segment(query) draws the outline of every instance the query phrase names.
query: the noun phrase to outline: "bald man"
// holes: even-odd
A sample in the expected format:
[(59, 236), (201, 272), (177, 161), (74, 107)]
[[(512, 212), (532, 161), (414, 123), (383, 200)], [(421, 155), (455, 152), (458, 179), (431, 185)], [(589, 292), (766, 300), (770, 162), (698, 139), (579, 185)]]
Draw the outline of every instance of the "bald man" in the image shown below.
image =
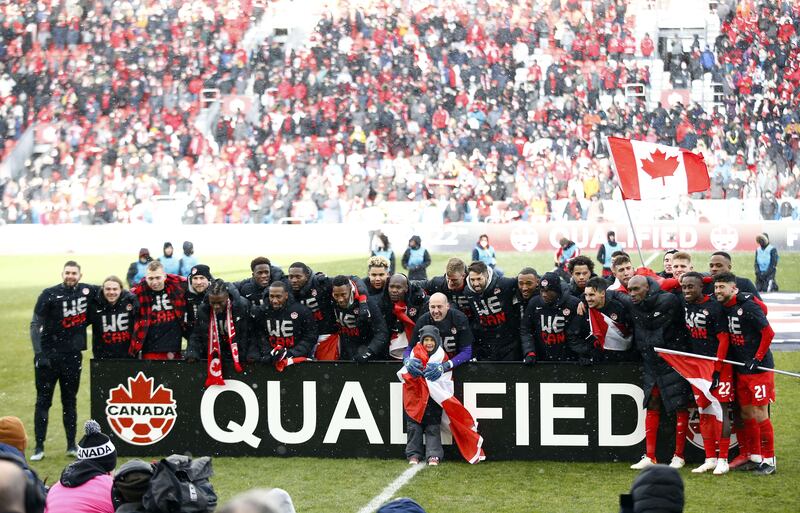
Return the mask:
[(442, 338), (442, 345), (450, 359), (448, 363), (452, 363), (452, 368), (470, 360), (472, 356), (473, 335), (470, 328), (467, 316), (453, 305), (450, 304), (445, 294), (437, 292), (430, 297), (428, 304), (428, 312), (424, 314), (418, 319), (411, 338), (411, 342), (405, 353), (406, 358), (410, 356), (412, 348), (419, 340), (419, 332), (422, 327), (430, 325), (438, 328)]
[(684, 467), (684, 450), (688, 425), (688, 413), (686, 409), (691, 397), (691, 390), (687, 381), (654, 351), (656, 347), (688, 351), (688, 335), (686, 331), (683, 306), (677, 295), (660, 290), (657, 283), (652, 279), (637, 275), (630, 278), (627, 288), (630, 295), (630, 310), (634, 326), (634, 341), (636, 348), (642, 355), (644, 371), (642, 387), (645, 393), (646, 417), (645, 426), (646, 454), (630, 468), (640, 470), (656, 463), (656, 441), (662, 406), (669, 413), (676, 412), (676, 439), (674, 455), (670, 463), (673, 468)]
[(22, 467), (18, 464), (14, 462), (0, 459), (0, 506), (4, 513), (27, 513), (25, 503), (25, 494), (27, 479)]

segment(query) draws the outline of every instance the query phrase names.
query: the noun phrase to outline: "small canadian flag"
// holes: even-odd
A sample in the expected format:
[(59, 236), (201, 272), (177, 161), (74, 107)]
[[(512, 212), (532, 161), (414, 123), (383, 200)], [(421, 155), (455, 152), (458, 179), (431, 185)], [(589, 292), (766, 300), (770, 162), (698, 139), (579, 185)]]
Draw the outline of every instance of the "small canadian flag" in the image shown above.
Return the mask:
[(680, 148), (615, 137), (608, 137), (608, 144), (623, 194), (624, 199), (640, 200), (657, 199), (681, 196), (689, 193), (706, 191), (710, 185), (708, 170), (702, 155)]

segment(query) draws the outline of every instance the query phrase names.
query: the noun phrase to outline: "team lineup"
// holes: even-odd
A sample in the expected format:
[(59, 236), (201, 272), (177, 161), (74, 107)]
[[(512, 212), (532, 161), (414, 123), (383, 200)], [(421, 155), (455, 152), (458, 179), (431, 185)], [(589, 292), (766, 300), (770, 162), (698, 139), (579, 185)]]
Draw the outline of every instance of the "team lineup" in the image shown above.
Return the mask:
[[(418, 239), (412, 261), (411, 278), (392, 271), (394, 261), (374, 254), (367, 262), (367, 276), (328, 276), (296, 261), (283, 271), (264, 256), (251, 260), (251, 277), (235, 283), (214, 278), (208, 265), (144, 259), (131, 265), (128, 291), (119, 278), (110, 275), (100, 286), (81, 283), (81, 266), (72, 260), (64, 265), (61, 284), (44, 290), (36, 303), (31, 327), (37, 389), (34, 462), (43, 458), (49, 411), (56, 384), (60, 385), (68, 452), (76, 446), (76, 401), (81, 371), (81, 351), (86, 350), (86, 327), (92, 326), (92, 351), (95, 359), (122, 358), (207, 362), (207, 386), (224, 383), (222, 361), (231, 362), (236, 372), (247, 364), (269, 364), (279, 368), (306, 360), (402, 360), (406, 374), (434, 383), (458, 366), (472, 361), (569, 362), (582, 365), (638, 361), (643, 369), (641, 385), (645, 393), (645, 456), (631, 468), (640, 469), (655, 464), (656, 438), (662, 410), (676, 418), (673, 467), (683, 467), (690, 407), (698, 407), (706, 460), (693, 471), (723, 474), (735, 468), (768, 475), (775, 472), (774, 441), (768, 406), (775, 398), (773, 373), (762, 370), (774, 367), (769, 347), (774, 334), (766, 318), (766, 308), (752, 282), (732, 274), (730, 255), (721, 251), (711, 255), (707, 273), (694, 272), (691, 254), (669, 250), (665, 255), (662, 273), (635, 266), (610, 236), (597, 255), (602, 271), (595, 275), (595, 262), (567, 243), (556, 255), (556, 269), (542, 274), (526, 266), (513, 279), (496, 268), (493, 255), (480, 254), (470, 265), (458, 258), (449, 259), (443, 274), (427, 279), (430, 258)], [(722, 417), (712, 415), (708, 399), (656, 353), (655, 348), (678, 350), (715, 358), (712, 390), (723, 409)], [(441, 418), (441, 409), (412, 426), (409, 419), (407, 456), (411, 464), (422, 459), (422, 433), (435, 438), (427, 429)], [(740, 455), (728, 462), (731, 432), (737, 433)], [(427, 463), (437, 464), (442, 452), (426, 448)], [(743, 367), (721, 363), (725, 359), (743, 362)]]

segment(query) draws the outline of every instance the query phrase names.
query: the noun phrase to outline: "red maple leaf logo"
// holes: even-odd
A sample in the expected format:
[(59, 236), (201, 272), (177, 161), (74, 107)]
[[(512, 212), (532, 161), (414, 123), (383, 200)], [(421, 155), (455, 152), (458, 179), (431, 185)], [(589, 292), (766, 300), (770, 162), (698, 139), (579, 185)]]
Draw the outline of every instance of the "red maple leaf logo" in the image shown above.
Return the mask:
[(140, 371), (135, 378), (128, 378), (128, 388), (121, 385), (110, 391), (110, 396), (109, 403), (118, 403), (157, 404), (173, 404), (172, 391), (163, 387), (163, 385), (159, 385), (157, 389), (153, 392), (154, 378), (148, 378)]
[(642, 170), (654, 179), (661, 178), (663, 185), (666, 185), (665, 177), (673, 175), (677, 168), (679, 163), (676, 156), (666, 158), (666, 154), (659, 149), (656, 149), (650, 156), (650, 160), (641, 160)]

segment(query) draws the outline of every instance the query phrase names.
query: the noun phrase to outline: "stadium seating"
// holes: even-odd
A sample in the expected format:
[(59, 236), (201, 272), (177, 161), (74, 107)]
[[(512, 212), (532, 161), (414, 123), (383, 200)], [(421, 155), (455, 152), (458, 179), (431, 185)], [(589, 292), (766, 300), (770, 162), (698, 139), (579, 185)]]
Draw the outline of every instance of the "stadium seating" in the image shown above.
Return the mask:
[[(798, 52), (799, 6), (769, 9), (763, 1), (739, 2), (737, 10), (719, 8), (719, 35), (708, 41), (669, 42), (653, 52), (645, 50), (633, 3), (644, 20), (643, 2), (603, 2), (557, 1), (531, 0), (515, 4), (486, 0), (469, 3), (449, 1), (411, 11), (377, 2), (362, 9), (340, 9), (325, 13), (308, 40), (290, 48), (270, 37), (248, 54), (238, 43), (247, 26), (264, 11), (248, 2), (203, 0), (191, 3), (172, 1), (169, 9), (124, 3), (85, 12), (75, 3), (60, 11), (44, 1), (4, 5), (6, 24), (0, 43), (0, 133), (7, 157), (29, 125), (35, 127), (35, 152), (25, 169), (2, 180), (1, 220), (8, 223), (150, 222), (165, 202), (178, 203), (185, 223), (330, 222), (359, 219), (365, 209), (394, 202), (415, 203), (418, 217), (501, 222), (566, 215), (549, 209), (552, 200), (575, 198), (584, 205), (582, 218), (591, 217), (592, 197), (607, 201), (614, 196), (614, 183), (603, 138), (608, 135), (636, 137), (703, 152), (714, 176), (706, 199), (761, 199), (763, 191), (773, 191), (778, 209), (766, 208), (775, 218), (797, 216), (800, 139), (800, 56)], [(220, 96), (220, 114), (208, 131), (197, 120), (204, 88)], [(682, 103), (661, 107), (664, 94)]]

